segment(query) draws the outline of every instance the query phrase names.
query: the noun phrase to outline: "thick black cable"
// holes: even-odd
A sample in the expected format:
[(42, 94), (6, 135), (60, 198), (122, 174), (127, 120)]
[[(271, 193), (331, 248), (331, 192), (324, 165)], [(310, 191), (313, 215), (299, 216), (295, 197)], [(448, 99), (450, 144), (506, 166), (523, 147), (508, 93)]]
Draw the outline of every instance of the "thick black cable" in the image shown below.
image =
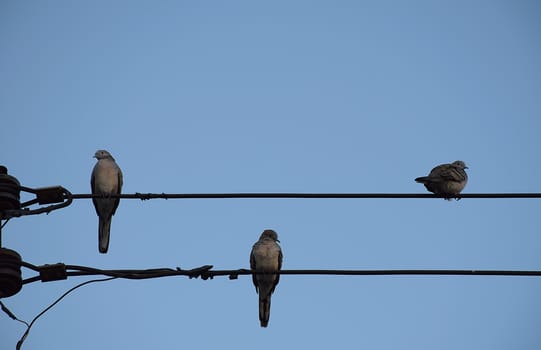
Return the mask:
[[(48, 214), (53, 211), (64, 208), (68, 206), (72, 203), (73, 199), (71, 192), (66, 189), (62, 187), (55, 187), (54, 190), (61, 193), (54, 193), (57, 195), (55, 199), (65, 200), (60, 203), (34, 209), (26, 208), (29, 206), (38, 202), (39, 202), (39, 199), (35, 199), (21, 204), (21, 209), (13, 209), (5, 210), (1, 212), (3, 219), (9, 220), (10, 218), (31, 215), (35, 215), (44, 213)], [(40, 188), (36, 190), (27, 188), (21, 186), (21, 189), (30, 190), (34, 193), (39, 192)], [(44, 198), (46, 205), (52, 202), (47, 200), (49, 198)], [(42, 190), (48, 190), (46, 189), (40, 189)]]
[[(83, 282), (70, 289), (61, 296), (49, 306), (37, 315), (29, 324), (24, 321), (18, 320), (2, 303), (2, 309), (12, 318), (27, 325), (27, 329), (17, 344), (16, 349), (19, 350), (36, 320), (62, 300), (67, 295), (76, 289), (90, 283), (97, 282), (106, 281), (118, 278), (135, 279), (144, 279), (177, 276), (186, 276), (190, 278), (195, 278), (200, 277), (204, 280), (218, 276), (229, 276), (229, 279), (237, 279), (239, 275), (268, 274), (293, 275), (344, 275), (348, 276), (357, 275), (444, 275), (496, 276), (541, 276), (541, 271), (527, 270), (417, 270), (410, 269), (404, 270), (393, 269), (389, 270), (304, 270), (298, 269), (262, 272), (248, 269), (226, 270), (212, 270), (212, 265), (206, 265), (189, 270), (165, 268), (161, 268), (140, 270), (104, 270), (90, 267), (75, 265), (65, 265), (66, 270), (77, 270), (65, 272), (67, 276), (105, 275), (110, 277)], [(23, 280), (23, 284), (34, 282), (40, 280), (40, 276)], [(33, 269), (35, 266), (24, 261), (21, 265)]]
[[(237, 279), (239, 275), (251, 275), (255, 273), (289, 275), (325, 275), (348, 276), (403, 275), (438, 275), (443, 276), (447, 275), (466, 276), (541, 276), (541, 271), (529, 270), (486, 270), (430, 269), (390, 269), (368, 270), (346, 270), (314, 269), (296, 269), (267, 272), (258, 272), (248, 269), (224, 270), (212, 270), (212, 265), (207, 265), (189, 270), (165, 268), (161, 268), (140, 270), (107, 270), (75, 265), (65, 265), (65, 277), (101, 275), (118, 278), (129, 279), (146, 279), (177, 276), (182, 276), (193, 278), (211, 279), (215, 277), (227, 276), (231, 279)], [(42, 280), (41, 276), (35, 276), (22, 281), (22, 285)]]
[(22, 267), (25, 267), (34, 271), (38, 272), (40, 271), (40, 267), (24, 261), (20, 261), (22, 262), (20, 263)]

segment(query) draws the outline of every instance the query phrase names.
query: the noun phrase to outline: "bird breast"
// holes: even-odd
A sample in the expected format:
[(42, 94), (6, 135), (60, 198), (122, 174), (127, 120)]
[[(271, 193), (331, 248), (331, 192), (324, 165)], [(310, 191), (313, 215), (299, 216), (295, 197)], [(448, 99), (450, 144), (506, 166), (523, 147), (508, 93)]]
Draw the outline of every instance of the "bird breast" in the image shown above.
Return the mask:
[(113, 165), (109, 164), (103, 164), (100, 170), (96, 172), (95, 177), (95, 190), (100, 193), (110, 194), (116, 192), (118, 188), (118, 176), (117, 174), (118, 170)]
[(258, 258), (256, 268), (258, 270), (267, 270), (271, 271), (279, 269), (279, 248), (273, 243), (269, 244), (260, 245), (256, 248), (257, 250), (255, 253)]

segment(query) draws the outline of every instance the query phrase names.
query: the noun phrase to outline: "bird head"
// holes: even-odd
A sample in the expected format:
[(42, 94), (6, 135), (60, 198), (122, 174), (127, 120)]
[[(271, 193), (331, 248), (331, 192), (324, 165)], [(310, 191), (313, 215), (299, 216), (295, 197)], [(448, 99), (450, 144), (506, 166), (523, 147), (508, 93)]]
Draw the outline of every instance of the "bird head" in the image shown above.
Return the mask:
[(111, 154), (106, 150), (97, 150), (94, 155), (93, 157), (99, 160), (102, 159), (109, 158), (113, 158)]
[(465, 163), (464, 161), (458, 160), (456, 162), (455, 160), (452, 164), (457, 167), (463, 169), (468, 169), (468, 168)]
[(265, 238), (270, 239), (276, 242), (279, 242), (277, 233), (273, 230), (269, 229), (265, 229), (267, 230), (264, 230), (260, 237), (260, 239), (261, 239)]

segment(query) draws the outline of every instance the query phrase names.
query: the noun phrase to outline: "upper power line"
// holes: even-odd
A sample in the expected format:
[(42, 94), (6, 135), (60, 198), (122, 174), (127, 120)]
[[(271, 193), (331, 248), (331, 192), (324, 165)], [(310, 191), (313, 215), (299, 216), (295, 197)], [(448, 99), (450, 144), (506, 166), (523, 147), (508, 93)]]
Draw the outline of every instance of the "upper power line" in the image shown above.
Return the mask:
[[(279, 193), (141, 193), (137, 192), (133, 194), (114, 194), (107, 196), (110, 198), (135, 199), (147, 200), (154, 199), (230, 199), (271, 198), (278, 198), (317, 199), (352, 199), (375, 198), (388, 199), (393, 198), (397, 199), (412, 198), (445, 198), (438, 195), (425, 193), (421, 194), (417, 193), (301, 193), (297, 192), (291, 193), (287, 193), (283, 192)], [(457, 195), (457, 199), (468, 198), (541, 198), (541, 193), (470, 193)], [(71, 199), (87, 199), (105, 197), (100, 195), (86, 194), (70, 194)]]

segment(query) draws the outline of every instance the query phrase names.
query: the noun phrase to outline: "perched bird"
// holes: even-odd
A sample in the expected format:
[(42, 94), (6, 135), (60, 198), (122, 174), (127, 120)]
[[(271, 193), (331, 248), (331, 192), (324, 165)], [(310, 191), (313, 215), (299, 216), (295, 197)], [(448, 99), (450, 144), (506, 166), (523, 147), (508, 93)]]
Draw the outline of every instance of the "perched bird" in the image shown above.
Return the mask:
[(105, 150), (97, 150), (94, 156), (97, 160), (92, 172), (91, 179), (91, 186), (92, 194), (105, 196), (105, 198), (93, 198), (93, 203), (99, 218), (99, 226), (98, 230), (99, 248), (99, 253), (107, 253), (109, 244), (111, 220), (119, 204), (120, 198), (107, 198), (107, 196), (120, 194), (123, 182), (123, 176), (121, 170), (110, 153)]
[[(250, 257), (250, 265), (252, 270), (264, 272), (279, 271), (281, 268), (283, 255), (280, 247), (277, 243), (279, 240), (276, 232), (272, 230), (264, 230), (259, 239), (253, 246)], [(261, 327), (267, 327), (270, 315), (271, 296), (279, 282), (280, 274), (256, 274), (252, 275), (254, 285), (259, 295), (259, 317)]]
[(441, 164), (432, 169), (428, 176), (419, 177), (414, 180), (419, 183), (423, 183), (427, 190), (437, 195), (443, 196), (446, 200), (457, 197), (467, 184), (468, 177), (465, 171), (468, 168), (463, 161), (458, 160), (450, 164)]

